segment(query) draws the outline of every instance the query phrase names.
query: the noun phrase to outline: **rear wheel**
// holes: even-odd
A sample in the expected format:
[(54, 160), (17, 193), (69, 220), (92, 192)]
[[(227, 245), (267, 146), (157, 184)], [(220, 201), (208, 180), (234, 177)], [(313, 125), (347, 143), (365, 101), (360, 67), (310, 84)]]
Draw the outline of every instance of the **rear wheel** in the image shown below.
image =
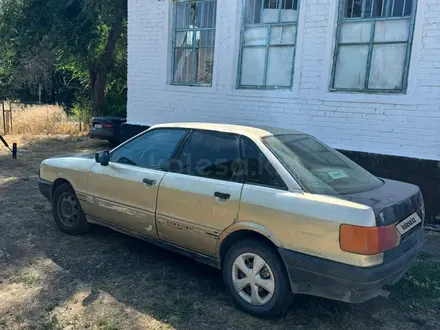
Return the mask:
[(61, 231), (67, 234), (74, 235), (82, 234), (88, 231), (90, 227), (90, 225), (87, 220), (74, 191), (70, 184), (64, 183), (59, 186), (55, 191), (53, 197), (52, 206), (54, 218), (57, 225)]
[(288, 277), (284, 265), (275, 249), (269, 245), (257, 240), (246, 240), (236, 244), (229, 249), (225, 257), (223, 264), (223, 275), (226, 286), (235, 304), (241, 309), (250, 314), (260, 317), (274, 317), (284, 312), (292, 302), (293, 296), (290, 286)]

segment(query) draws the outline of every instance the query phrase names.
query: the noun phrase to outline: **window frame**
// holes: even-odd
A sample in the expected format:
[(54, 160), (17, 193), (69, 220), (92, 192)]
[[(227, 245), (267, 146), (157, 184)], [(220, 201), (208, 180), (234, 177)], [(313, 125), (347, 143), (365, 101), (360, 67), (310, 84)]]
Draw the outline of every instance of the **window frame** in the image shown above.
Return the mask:
[[(262, 148), (259, 148), (257, 144), (248, 137), (241, 134), (240, 139), (240, 155), (242, 164), (241, 172), (242, 170), (244, 184), (255, 186), (268, 188), (286, 191), (288, 191), (288, 188), (281, 176), (273, 165), (268, 159), (261, 149)], [(244, 145), (243, 145), (245, 140), (246, 140), (254, 146), (261, 154), (266, 162), (270, 165), (277, 177), (280, 184), (279, 186), (273, 185), (268, 185), (249, 182), (247, 181), (248, 177), (247, 173), (244, 173), (243, 165), (244, 159), (245, 161), (244, 152)]]
[[(291, 90), (293, 86), (295, 70), (295, 62), (297, 47), (300, 12), (301, 0), (291, 0), (293, 1), (297, 1), (297, 20), (293, 22), (280, 22), (281, 12), (285, 0), (277, 0), (282, 2), (278, 9), (278, 22), (269, 23), (245, 24), (246, 4), (247, 0), (242, 0), (241, 21), (240, 34), (239, 53), (237, 74), (236, 81), (236, 89), (277, 90)], [(243, 52), (246, 47), (250, 48), (255, 47), (263, 47), (263, 45), (244, 45), (244, 36), (246, 27), (266, 27), (267, 29), (265, 48), (265, 57), (264, 70), (263, 85), (245, 85), (241, 84), (241, 80), (243, 57)], [(294, 47), (292, 63), (292, 69), (289, 86), (277, 86), (267, 85), (267, 76), (268, 70), (269, 52), (271, 48), (276, 48), (278, 47)], [(292, 25), (296, 27), (295, 38), (294, 44), (270, 44), (271, 29), (273, 27), (292, 26)], [(262, 0), (262, 10), (264, 10), (264, 4), (266, 0)]]
[[(171, 68), (170, 83), (171, 85), (182, 86), (207, 87), (212, 87), (212, 82), (214, 78), (214, 73), (216, 37), (217, 19), (217, 4), (218, 0), (172, 0), (173, 12), (171, 29), (172, 29), (171, 61)], [(195, 68), (196, 62), (196, 56), (194, 55), (192, 59), (192, 64), (193, 70), (192, 74), (193, 82), (175, 82), (175, 54), (176, 48), (181, 49), (187, 50), (191, 50), (195, 53), (196, 49), (197, 49), (195, 40), (196, 38), (197, 31), (213, 31), (213, 38), (214, 42), (213, 46), (205, 46), (199, 48), (208, 49), (206, 48), (212, 49), (213, 54), (212, 55), (212, 64), (211, 83), (196, 83), (196, 72)], [(213, 2), (215, 6), (214, 27), (210, 28), (177, 28), (177, 3), (184, 3), (186, 2), (190, 3), (193, 2), (201, 2), (199, 3)], [(176, 34), (179, 32), (192, 32), (192, 47), (176, 47)]]
[[(242, 156), (240, 139), (240, 135), (235, 133), (225, 132), (215, 130), (203, 129), (189, 129), (186, 135), (181, 140), (179, 145), (174, 152), (168, 163), (167, 167), (169, 172), (175, 173), (181, 175), (188, 176), (217, 181), (244, 184), (244, 178), (241, 172), (241, 163), (243, 158)], [(176, 170), (170, 169), (170, 163), (178, 161), (185, 147), (190, 140), (191, 136), (196, 132), (205, 132), (217, 134), (224, 134), (237, 137), (237, 151), (239, 156), (238, 160), (240, 164), (238, 169), (231, 180), (224, 180), (216, 178), (212, 178), (203, 176), (184, 173), (180, 173), (180, 169)]]
[[(168, 172), (169, 163), (175, 154), (182, 144), (186, 139), (191, 130), (187, 128), (179, 127), (157, 127), (159, 128), (150, 129), (131, 139), (110, 151), (109, 156), (109, 163), (127, 166), (140, 169), (151, 170), (155, 170), (159, 171)], [(117, 161), (112, 161), (112, 157), (114, 153), (129, 145), (131, 143), (137, 140), (142, 138), (148, 134), (160, 130), (162, 131), (167, 130), (180, 130), (184, 133), (181, 138), (177, 143), (166, 162), (166, 166), (159, 168), (150, 168), (137, 165), (128, 164), (116, 162)]]
[[(405, 3), (411, 1), (412, 5), (410, 16), (368, 17), (370, 18), (354, 17), (344, 17), (345, 2), (347, 1), (347, 6), (349, 0), (338, 0), (338, 9), (336, 34), (332, 65), (330, 87), (330, 92), (370, 93), (373, 94), (406, 94), (408, 86), (409, 69), (412, 50), (414, 32), (418, 1), (416, 0), (406, 0)], [(407, 48), (405, 54), (405, 58), (402, 77), (402, 87), (399, 89), (378, 89), (368, 88), (371, 68), (374, 45), (381, 45), (406, 44)], [(364, 84), (362, 89), (352, 88), (336, 88), (335, 83), (337, 62), (341, 45), (364, 46), (368, 45), (367, 63)], [(394, 41), (374, 42), (374, 38), (376, 22), (381, 21), (403, 20), (408, 18), (409, 22), (408, 40), (404, 41)], [(370, 38), (369, 42), (358, 42), (342, 43), (340, 42), (342, 27), (344, 23), (354, 23), (356, 22), (371, 22)], [(361, 17), (365, 12), (367, 0), (362, 0), (362, 10)], [(372, 6), (371, 13), (374, 7)]]

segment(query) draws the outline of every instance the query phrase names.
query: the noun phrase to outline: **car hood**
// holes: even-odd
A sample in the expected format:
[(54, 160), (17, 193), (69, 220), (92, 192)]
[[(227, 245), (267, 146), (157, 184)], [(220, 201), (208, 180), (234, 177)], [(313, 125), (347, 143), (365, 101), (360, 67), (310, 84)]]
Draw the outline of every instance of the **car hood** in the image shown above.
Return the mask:
[(349, 194), (338, 196), (341, 198), (353, 202), (371, 207), (374, 211), (376, 216), (376, 222), (378, 226), (384, 226), (399, 222), (415, 212), (417, 212), (423, 220), (424, 215), (423, 209), (423, 198), (418, 186), (393, 180), (383, 179), (384, 183), (382, 186), (376, 189), (360, 193)]
[(50, 159), (65, 158), (79, 158), (90, 159), (94, 159), (95, 157), (95, 153), (83, 153), (81, 154), (71, 154), (56, 156), (50, 158)]

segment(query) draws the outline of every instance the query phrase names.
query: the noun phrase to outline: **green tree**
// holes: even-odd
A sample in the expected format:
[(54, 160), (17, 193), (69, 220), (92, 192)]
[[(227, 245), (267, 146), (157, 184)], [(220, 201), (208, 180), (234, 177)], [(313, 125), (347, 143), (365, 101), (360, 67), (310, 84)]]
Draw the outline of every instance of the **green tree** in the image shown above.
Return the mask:
[[(18, 86), (38, 84), (45, 84), (49, 81), (54, 69), (63, 72), (68, 72), (71, 77), (80, 83), (92, 103), (93, 115), (103, 115), (105, 106), (106, 90), (114, 90), (116, 85), (126, 85), (114, 79), (121, 77), (121, 67), (126, 67), (126, 40), (127, 0), (0, 0), (0, 43), (9, 55), (0, 64), (0, 76), (9, 76), (8, 82), (0, 78), (0, 84), (10, 83)], [(109, 75), (114, 80), (108, 83)], [(125, 72), (120, 80), (124, 81)]]

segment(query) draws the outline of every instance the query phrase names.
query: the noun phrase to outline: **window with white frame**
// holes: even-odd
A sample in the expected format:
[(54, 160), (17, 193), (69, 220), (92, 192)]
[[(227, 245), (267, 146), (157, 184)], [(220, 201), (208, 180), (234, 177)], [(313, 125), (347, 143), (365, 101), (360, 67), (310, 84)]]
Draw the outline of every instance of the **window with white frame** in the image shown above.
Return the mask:
[(339, 18), (336, 38), (337, 42), (334, 58), (331, 89), (335, 91), (402, 93), (406, 91), (411, 47), (415, 16), (416, 0), (340, 0)]
[(241, 88), (290, 88), (292, 85), (294, 60), (297, 30), (298, 12), (298, 0), (244, 0), (241, 46), (237, 82), (237, 86)]
[(174, 0), (173, 9), (173, 28), (171, 69), (172, 73), (171, 84), (211, 86), (212, 81), (214, 58), (216, 16), (216, 0)]

